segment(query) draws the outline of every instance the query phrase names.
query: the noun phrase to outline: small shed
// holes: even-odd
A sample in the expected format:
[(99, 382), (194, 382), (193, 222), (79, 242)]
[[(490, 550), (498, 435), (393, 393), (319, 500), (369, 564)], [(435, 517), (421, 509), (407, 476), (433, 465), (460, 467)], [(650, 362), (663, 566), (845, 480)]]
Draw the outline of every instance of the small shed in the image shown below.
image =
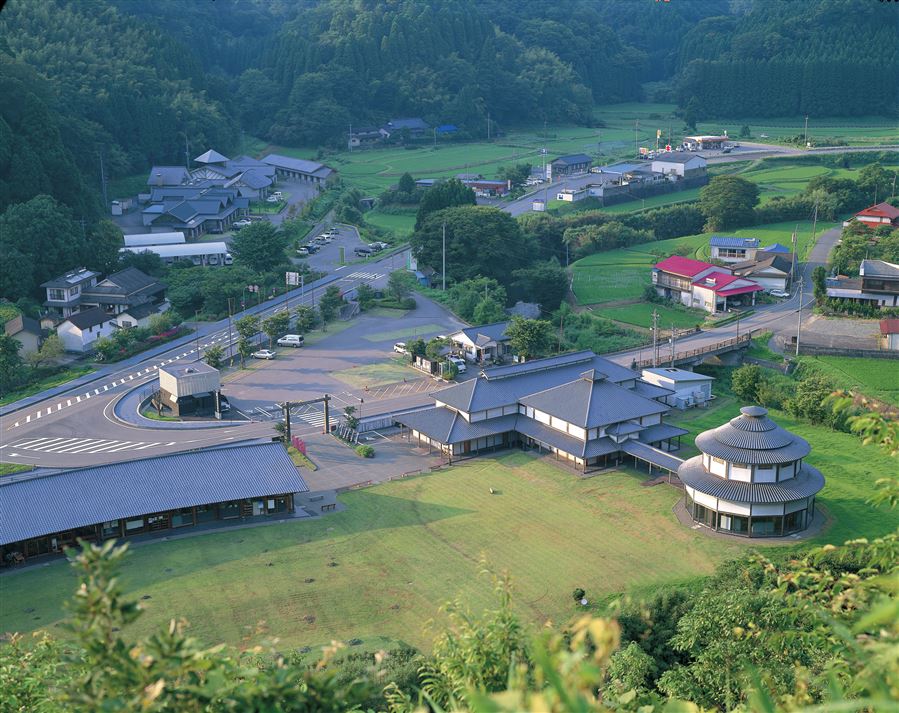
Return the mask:
[(214, 411), (216, 396), (221, 387), (220, 374), (218, 370), (201, 361), (182, 364), (172, 364), (159, 368), (160, 402), (176, 416), (189, 415), (208, 415)]
[(712, 393), (712, 385), (713, 377), (674, 367), (644, 368), (642, 374), (642, 380), (668, 390), (673, 393), (660, 399), (665, 404), (684, 410), (690, 407), (703, 405), (713, 398)]
[(893, 318), (888, 319), (884, 319), (880, 321), (880, 331), (883, 342), (883, 348), (890, 350), (895, 350), (899, 351), (899, 319)]

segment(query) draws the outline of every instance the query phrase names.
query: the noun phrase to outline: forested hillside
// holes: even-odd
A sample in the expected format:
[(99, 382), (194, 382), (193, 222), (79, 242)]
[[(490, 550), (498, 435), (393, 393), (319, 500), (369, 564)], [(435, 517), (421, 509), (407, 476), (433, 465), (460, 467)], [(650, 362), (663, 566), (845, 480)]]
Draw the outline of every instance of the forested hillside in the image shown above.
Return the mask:
[(682, 107), (691, 106), (700, 117), (771, 117), (807, 114), (814, 116), (852, 116), (895, 113), (899, 97), (899, 14), (894, 6), (878, 2), (867, 3), (850, 0), (824, 0), (812, 3), (753, 2), (748, 12), (704, 19), (683, 35), (680, 50), (678, 100)]

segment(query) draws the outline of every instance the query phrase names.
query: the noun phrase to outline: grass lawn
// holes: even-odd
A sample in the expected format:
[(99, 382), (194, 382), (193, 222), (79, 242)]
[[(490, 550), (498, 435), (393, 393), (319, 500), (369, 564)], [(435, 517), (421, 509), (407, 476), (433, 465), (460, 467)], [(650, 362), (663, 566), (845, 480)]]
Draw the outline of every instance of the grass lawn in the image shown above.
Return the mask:
[(772, 331), (766, 331), (753, 338), (749, 347), (746, 352), (746, 355), (753, 358), (771, 361), (778, 363), (782, 362), (784, 358), (783, 355), (774, 351), (769, 348), (768, 344), (772, 336)]
[(673, 204), (698, 200), (700, 188), (693, 188), (682, 191), (665, 194), (651, 197), (644, 200), (637, 199), (602, 208), (603, 212), (617, 214), (622, 213), (637, 212), (641, 210), (647, 210)]
[(252, 201), (249, 209), (251, 214), (278, 214), (287, 204), (286, 198), (290, 195), (284, 192), (285, 199), (272, 203), (265, 201)]
[(641, 302), (632, 304), (604, 308), (595, 311), (597, 315), (621, 322), (649, 329), (652, 324), (652, 313), (654, 309), (658, 312), (660, 329), (668, 329), (673, 322), (677, 328), (688, 328), (702, 323), (708, 315), (700, 310), (680, 309), (663, 305), (658, 305), (646, 302)]
[[(579, 585), (594, 599), (632, 587), (652, 587), (710, 573), (717, 562), (746, 549), (744, 544), (716, 540), (679, 525), (670, 510), (681, 494), (668, 486), (641, 487), (644, 476), (624, 471), (583, 480), (549, 462), (516, 452), (497, 458), (474, 459), (437, 474), (396, 481), (339, 496), (346, 510), (318, 519), (209, 534), (134, 548), (121, 578), (129, 596), (150, 596), (143, 603), (148, 613), (133, 627), (144, 634), (179, 613), (192, 623), (192, 633), (204, 641), (251, 645), (264, 635), (243, 639), (259, 621), (285, 647), (320, 644), (335, 639), (390, 637), (428, 648), (432, 636), (422, 628), (429, 618), (440, 620), (439, 605), (461, 594), (477, 611), (493, 603), (490, 580), (481, 575), (483, 556), (496, 571), (508, 570), (513, 578), (516, 606), (529, 623), (564, 622), (575, 613), (569, 592)], [(0, 632), (51, 626), (65, 615), (61, 605), (74, 589), (74, 577), (64, 562), (3, 578), (4, 606), (0, 611)]]
[(365, 365), (330, 373), (332, 376), (355, 388), (375, 387), (398, 382), (415, 374), (406, 359), (391, 359), (385, 363)]
[(640, 298), (646, 285), (649, 284), (651, 262), (647, 261), (643, 264), (629, 265), (614, 263), (606, 267), (594, 266), (587, 268), (572, 267), (572, 290), (580, 304), (594, 304)]
[(802, 357), (801, 362), (827, 374), (840, 387), (858, 391), (868, 396), (899, 406), (899, 360), (868, 358), (860, 358), (828, 356)]
[(383, 213), (376, 209), (368, 212), (364, 215), (366, 222), (389, 231), (400, 237), (406, 237), (412, 233), (414, 228), (416, 218), (415, 214), (395, 214)]
[(33, 466), (25, 464), (7, 463), (0, 463), (0, 476), (9, 475), (16, 473), (33, 470)]
[[(899, 527), (899, 509), (873, 508), (865, 502), (874, 493), (874, 481), (895, 470), (897, 461), (873, 446), (863, 447), (858, 437), (797, 421), (784, 412), (771, 409), (770, 416), (775, 422), (809, 441), (812, 449), (807, 461), (824, 474), (827, 483), (817, 499), (834, 519), (832, 526), (819, 536), (809, 541), (813, 544), (842, 543), (849, 539), (864, 537), (872, 538), (884, 535)], [(692, 439), (701, 431), (718, 426), (738, 414), (741, 405), (722, 382), (713, 382), (713, 393), (720, 395), (712, 407), (702, 412), (689, 412), (670, 420), (691, 431), (681, 439), (685, 447), (677, 454), (684, 459), (698, 453)]]
[(426, 335), (442, 333), (447, 328), (443, 325), (432, 323), (428, 323), (420, 326), (401, 327), (392, 330), (370, 334), (362, 335), (363, 338), (371, 342), (379, 342), (393, 340), (409, 340)]
[(4, 405), (66, 383), (75, 379), (81, 377), (94, 371), (93, 367), (87, 366), (76, 366), (48, 377), (17, 391), (6, 393), (0, 400), (0, 405)]

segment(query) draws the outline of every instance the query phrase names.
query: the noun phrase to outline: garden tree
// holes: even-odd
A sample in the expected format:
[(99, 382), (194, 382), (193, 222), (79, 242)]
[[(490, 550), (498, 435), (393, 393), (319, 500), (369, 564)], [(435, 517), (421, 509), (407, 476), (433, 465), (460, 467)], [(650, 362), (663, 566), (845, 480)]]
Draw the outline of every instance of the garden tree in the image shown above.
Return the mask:
[[(166, 294), (174, 310), (183, 318), (193, 318), (196, 312), (202, 310), (204, 306), (202, 287), (204, 283), (206, 268), (193, 265), (184, 261), (177, 261), (166, 274), (166, 283), (168, 287)], [(217, 268), (221, 271), (226, 268)]]
[[(72, 218), (70, 209), (49, 196), (41, 194), (24, 203), (9, 205), (0, 217), (0, 249), (5, 265), (0, 274), (0, 294), (11, 300), (32, 296), (40, 296), (40, 284), (77, 267), (88, 256), (87, 246), (79, 227)], [(9, 268), (15, 264), (15, 271)]]
[(387, 290), (390, 295), (398, 302), (409, 295), (418, 284), (414, 274), (404, 269), (392, 272), (388, 277)]
[(672, 588), (662, 590), (647, 601), (634, 601), (626, 599), (622, 606), (618, 616), (622, 642), (636, 642), (653, 661), (652, 684), (663, 673), (674, 666), (686, 662), (686, 656), (672, 648), (669, 642), (676, 632), (679, 620), (693, 607), (693, 600), (687, 590)]
[(454, 380), (458, 375), (459, 371), (458, 367), (453, 361), (446, 360), (441, 363), (441, 376), (447, 380)]
[(563, 240), (573, 253), (572, 257), (581, 257), (588, 254), (649, 242), (653, 240), (653, 234), (649, 230), (632, 228), (618, 221), (613, 221), (599, 225), (589, 225), (567, 228), (563, 235)]
[(260, 329), (260, 321), (258, 316), (252, 315), (247, 315), (234, 322), (234, 326), (239, 336), (237, 349), (241, 362), (241, 368), (244, 368), (246, 358), (252, 354), (253, 350), (253, 339)]
[(812, 270), (812, 279), (815, 299), (819, 302), (823, 301), (827, 298), (826, 285), (827, 272), (825, 266), (819, 265)]
[(546, 312), (556, 311), (568, 293), (569, 280), (567, 272), (562, 268), (557, 259), (552, 258), (548, 261), (534, 264), (530, 267), (517, 270), (512, 273), (513, 280), (509, 288), (509, 294), (512, 301), (521, 300), (527, 302), (535, 302)]
[(454, 281), (461, 281), (478, 277), (490, 277), (502, 283), (507, 283), (513, 270), (528, 266), (536, 249), (531, 240), (523, 234), (518, 224), (511, 215), (496, 208), (483, 206), (461, 206), (430, 213), (411, 236), (410, 243), (418, 262), (438, 269), (442, 266), (443, 245), (443, 226), (446, 225), (446, 277)]
[(406, 347), (411, 357), (420, 356), (425, 356), (427, 346), (425, 342), (422, 338), (416, 338), (406, 343)]
[(359, 425), (359, 418), (355, 415), (357, 411), (357, 407), (353, 405), (346, 405), (343, 410), (343, 417), (344, 423), (350, 430), (357, 430)]
[(360, 283), (356, 290), (356, 298), (359, 304), (361, 310), (367, 309), (371, 306), (375, 299), (376, 292), (368, 283)]
[(824, 374), (808, 369), (802, 364), (796, 373), (798, 378), (793, 397), (788, 399), (784, 405), (786, 410), (792, 415), (804, 418), (815, 424), (823, 424), (835, 429), (841, 422), (828, 403), (828, 397), (836, 390), (833, 382)]
[(158, 313), (150, 316), (148, 320), (148, 328), (151, 334), (155, 335), (159, 335), (171, 329), (174, 325), (174, 321), (173, 317), (169, 311)]
[(294, 313), (296, 317), (296, 329), (301, 335), (313, 329), (315, 325), (315, 313), (312, 307), (308, 305), (300, 305), (295, 309)]
[(524, 185), (531, 173), (532, 167), (530, 163), (519, 163), (512, 165), (500, 167), (497, 172), (497, 179), (502, 180), (509, 181), (513, 189)]
[(855, 182), (859, 190), (864, 194), (867, 201), (871, 203), (885, 201), (893, 192), (897, 174), (895, 170), (887, 170), (879, 163), (874, 163), (866, 166), (860, 170)]
[(201, 268), (202, 272), (197, 275), (199, 282), (199, 290), (202, 296), (202, 309), (205, 313), (215, 315), (224, 315), (238, 310), (246, 287), (250, 284), (265, 282), (259, 275), (255, 275), (249, 268), (235, 265), (222, 267), (212, 270)]
[(114, 269), (121, 270), (132, 267), (140, 270), (146, 274), (155, 277), (163, 277), (167, 272), (166, 266), (158, 254), (150, 252), (124, 252), (119, 254), (118, 259), (118, 263)]
[(754, 219), (753, 208), (757, 205), (759, 198), (759, 190), (756, 184), (739, 176), (721, 175), (712, 178), (707, 185), (700, 189), (699, 207), (707, 219), (706, 229), (711, 231), (735, 228), (752, 224)]
[(415, 230), (418, 231), (422, 227), (425, 220), (430, 214), (455, 206), (476, 205), (476, 197), (473, 190), (463, 184), (460, 180), (454, 178), (444, 181), (438, 182), (423, 193), (416, 218)]
[(243, 265), (256, 272), (263, 273), (271, 270), (284, 262), (284, 254), (287, 244), (287, 237), (268, 221), (256, 221), (240, 230), (232, 239), (229, 250), (233, 254), (236, 266)]
[(739, 134), (739, 138), (744, 139), (751, 138), (751, 130), (749, 126), (744, 124), (741, 127)]
[(38, 367), (49, 362), (53, 362), (65, 353), (64, 345), (60, 337), (55, 332), (45, 339), (37, 351), (26, 356), (31, 366)]
[(108, 219), (103, 219), (96, 224), (91, 232), (87, 246), (87, 255), (85, 259), (86, 266), (105, 274), (114, 273), (118, 268), (120, 254), (119, 250), (122, 244), (122, 231), (115, 223)]
[(604, 689), (604, 697), (614, 701), (620, 696), (631, 691), (635, 691), (637, 696), (645, 696), (649, 693), (655, 678), (656, 666), (654, 659), (636, 642), (632, 641), (628, 644), (611, 655), (607, 674), (608, 680)]
[(507, 302), (507, 292), (495, 279), (480, 277), (457, 283), (448, 289), (449, 300), (452, 310), (464, 320), (468, 322), (479, 322), (474, 317), (476, 309), (481, 302), (486, 301), (493, 305), (499, 304), (501, 306)]
[(0, 391), (5, 393), (11, 390), (23, 382), (23, 361), (19, 352), (22, 343), (5, 334), (0, 334)]
[(242, 335), (239, 335), (237, 343), (237, 352), (240, 358), (240, 368), (244, 369), (246, 359), (252, 355), (254, 348), (252, 343), (249, 338)]
[(335, 319), (342, 304), (344, 304), (344, 299), (339, 288), (335, 284), (327, 287), (320, 300), (319, 307), (319, 313), (322, 323), (322, 330), (326, 330), (327, 324)]
[(503, 321), (507, 316), (504, 305), (492, 297), (488, 297), (480, 300), (474, 308), (473, 317), (473, 321), (477, 324), (485, 324)]
[(758, 390), (762, 379), (761, 372), (761, 368), (756, 364), (744, 364), (732, 372), (731, 377), (731, 388), (735, 395), (746, 403), (756, 403), (758, 398)]
[(96, 360), (102, 362), (108, 361), (112, 359), (120, 347), (115, 340), (109, 337), (100, 337), (94, 342), (93, 349), (96, 355)]
[(552, 332), (552, 326), (547, 320), (531, 319), (526, 319), (517, 315), (512, 318), (506, 333), (509, 338), (509, 345), (513, 353), (525, 360), (546, 355), (551, 346), (553, 337)]
[(285, 310), (275, 312), (261, 321), (261, 329), (269, 337), (269, 347), (273, 348), (275, 340), (287, 332), (289, 328), (290, 318), (290, 314)]
[(212, 345), (207, 347), (203, 357), (206, 364), (215, 369), (220, 369), (223, 367), (225, 358), (225, 349), (220, 345)]
[(407, 172), (400, 177), (397, 186), (397, 192), (411, 195), (415, 192), (416, 186), (414, 178)]
[(440, 357), (443, 350), (448, 344), (448, 339), (433, 338), (427, 342), (425, 350), (425, 356), (432, 361), (436, 360)]

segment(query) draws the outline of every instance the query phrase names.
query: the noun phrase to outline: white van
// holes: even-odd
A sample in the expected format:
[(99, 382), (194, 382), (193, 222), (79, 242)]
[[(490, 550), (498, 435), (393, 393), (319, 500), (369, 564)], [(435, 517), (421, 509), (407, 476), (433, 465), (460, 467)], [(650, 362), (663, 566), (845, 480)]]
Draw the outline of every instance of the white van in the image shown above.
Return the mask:
[(277, 344), (280, 346), (288, 346), (296, 348), (304, 345), (304, 337), (301, 335), (291, 334), (287, 334), (277, 340)]

